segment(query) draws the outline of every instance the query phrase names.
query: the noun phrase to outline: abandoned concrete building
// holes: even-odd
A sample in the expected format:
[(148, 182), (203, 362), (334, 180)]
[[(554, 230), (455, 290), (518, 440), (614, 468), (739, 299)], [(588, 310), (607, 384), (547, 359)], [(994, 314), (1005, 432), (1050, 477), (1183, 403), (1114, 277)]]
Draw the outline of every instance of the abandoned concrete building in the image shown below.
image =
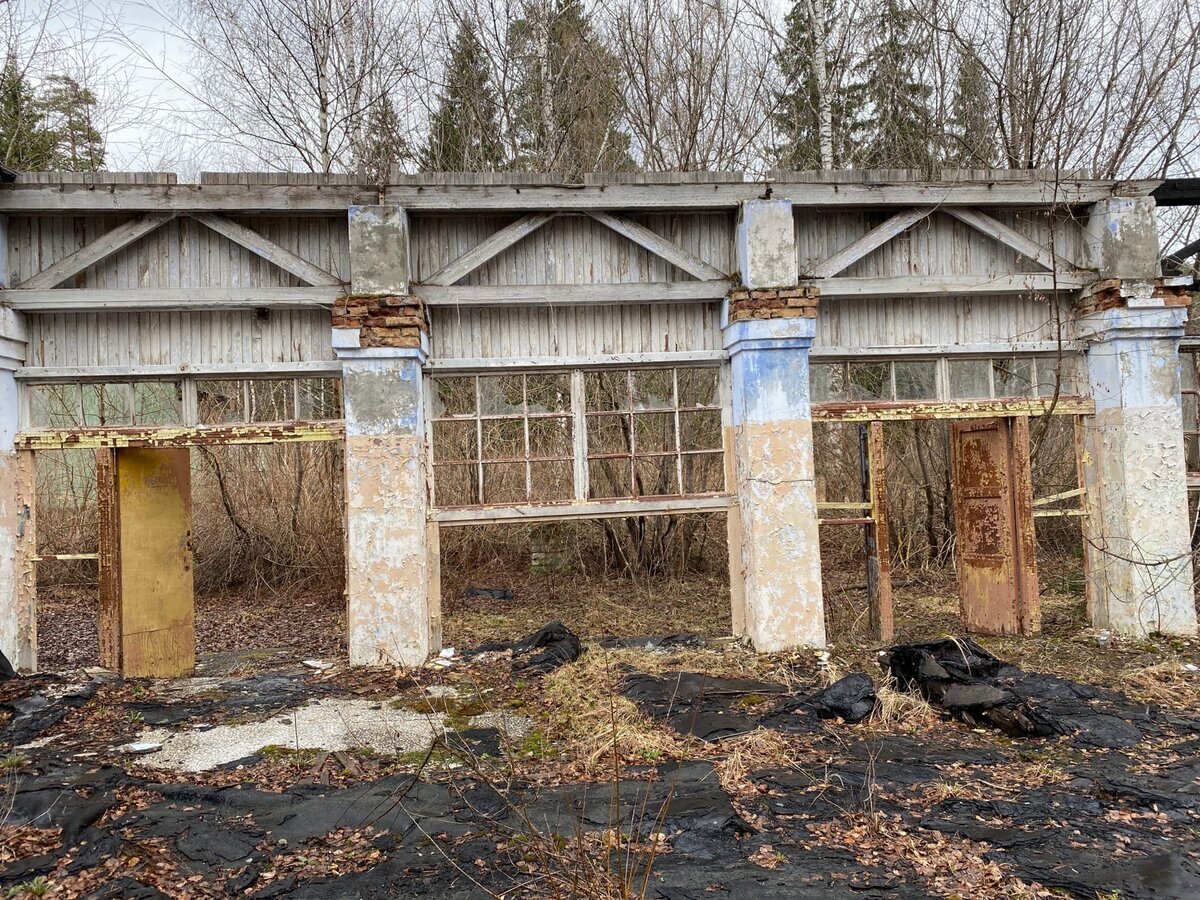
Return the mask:
[[(443, 529), (476, 524), (715, 511), (727, 519), (732, 630), (765, 652), (825, 643), (819, 529), (857, 526), (867, 532), (871, 625), (886, 639), (892, 627), (883, 435), (890, 423), (923, 418), (950, 421), (959, 586), (966, 627), (982, 633), (1032, 633), (1040, 627), (1034, 522), (1041, 515), (1077, 517), (1083, 529), (1091, 623), (1120, 632), (1196, 634), (1187, 472), (1199, 469), (1196, 369), (1184, 339), (1191, 279), (1162, 277), (1154, 181), (1092, 181), (1040, 172), (953, 172), (934, 182), (903, 173), (779, 173), (767, 182), (735, 175), (591, 177), (577, 185), (542, 176), (396, 176), (382, 188), (335, 176), (205, 174), (193, 185), (162, 174), (20, 175), (0, 191), (0, 648), (20, 670), (37, 668), (34, 455), (65, 446), (95, 451), (99, 514), (100, 641), (103, 664), (133, 675), (189, 672), (194, 655), (188, 452), (195, 446), (323, 441), (344, 443), (348, 646), (353, 664), (419, 663), (440, 647), (439, 536)], [(1030, 422), (1062, 416), (1075, 427), (1078, 481), (1072, 489), (1037, 497), (1030, 478)], [(862, 481), (851, 485), (825, 483), (814, 463), (813, 428), (821, 423), (849, 423), (861, 432)]]

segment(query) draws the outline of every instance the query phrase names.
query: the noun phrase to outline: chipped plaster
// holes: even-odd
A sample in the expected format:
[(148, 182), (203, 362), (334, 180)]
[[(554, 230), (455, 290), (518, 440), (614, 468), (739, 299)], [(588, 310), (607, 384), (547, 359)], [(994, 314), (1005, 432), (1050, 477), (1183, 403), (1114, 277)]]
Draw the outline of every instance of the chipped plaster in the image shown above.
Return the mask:
[(825, 638), (808, 375), (808, 352), (815, 324), (812, 319), (794, 319), (741, 321), (725, 328), (725, 344), (730, 353), (734, 466), (741, 530), (744, 633), (759, 651), (770, 652), (798, 647), (821, 647)]
[(750, 200), (741, 205), (735, 239), (735, 249), (742, 285), (749, 288), (766, 288), (795, 285), (797, 278), (797, 268), (794, 229), (794, 217), (791, 200)]
[(1088, 351), (1088, 370), (1096, 405), (1095, 417), (1088, 423), (1085, 444), (1086, 481), (1092, 495), (1086, 527), (1091, 548), (1091, 609), (1094, 625), (1138, 636), (1153, 632), (1196, 634), (1197, 626), (1191, 569), (1191, 549), (1179, 384), (1178, 341), (1183, 329), (1184, 310), (1111, 310), (1080, 317), (1080, 330), (1092, 341)]

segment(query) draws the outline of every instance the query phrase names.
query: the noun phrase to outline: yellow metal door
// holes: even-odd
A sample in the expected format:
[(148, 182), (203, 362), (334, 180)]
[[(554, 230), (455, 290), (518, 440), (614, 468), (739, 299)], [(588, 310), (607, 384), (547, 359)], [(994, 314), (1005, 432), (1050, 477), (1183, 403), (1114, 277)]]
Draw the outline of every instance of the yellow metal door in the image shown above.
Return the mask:
[(150, 449), (130, 448), (115, 450), (116, 524), (119, 546), (119, 601), (116, 612), (121, 673), (128, 677), (172, 677), (190, 674), (194, 670), (195, 644), (191, 522), (190, 455), (188, 449)]

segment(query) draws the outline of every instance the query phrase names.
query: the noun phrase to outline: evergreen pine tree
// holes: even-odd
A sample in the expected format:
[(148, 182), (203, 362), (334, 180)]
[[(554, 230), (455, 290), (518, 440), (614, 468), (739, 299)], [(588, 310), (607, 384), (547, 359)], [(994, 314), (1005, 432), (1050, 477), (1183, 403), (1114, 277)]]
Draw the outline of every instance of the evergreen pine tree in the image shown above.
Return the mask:
[(510, 42), (521, 73), (515, 89), (515, 124), (520, 152), (519, 167), (534, 171), (561, 171), (572, 179), (587, 171), (620, 171), (635, 168), (629, 154), (629, 136), (619, 127), (619, 67), (615, 56), (595, 32), (580, 0), (529, 0), (524, 17), (511, 25)]
[[(796, 0), (785, 19), (785, 43), (777, 58), (785, 85), (777, 96), (779, 142), (776, 152), (780, 168), (796, 170), (824, 168), (820, 144), (820, 87), (814, 65), (818, 38), (829, 48), (828, 23), (813, 23), (814, 15), (821, 8), (806, 0)], [(833, 168), (845, 167), (852, 160), (860, 126), (861, 88), (855, 84), (845, 85), (841, 76), (842, 60), (829, 57), (827, 52), (825, 65), (829, 96), (833, 156), (831, 163)]]
[(97, 100), (93, 92), (79, 84), (75, 79), (60, 75), (47, 77), (47, 83), (39, 102), (48, 128), (53, 135), (54, 147), (51, 169), (67, 171), (95, 171), (102, 168), (104, 159), (104, 138), (94, 124), (93, 113)]
[(0, 74), (0, 161), (10, 168), (29, 171), (47, 170), (53, 166), (55, 146), (54, 134), (47, 127), (43, 109), (14, 57), (9, 55)]
[(429, 141), (419, 160), (424, 171), (492, 171), (503, 167), (504, 155), (501, 143), (497, 101), (490, 82), (487, 63), (473, 20), (464, 19), (460, 24), (446, 74), (446, 86), (431, 122)]
[(956, 144), (949, 152), (948, 162), (962, 168), (990, 168), (995, 166), (998, 151), (993, 120), (988, 112), (995, 106), (990, 95), (985, 67), (973, 48), (967, 47), (963, 52), (957, 73), (953, 101), (953, 138)]
[(910, 168), (931, 172), (935, 163), (931, 140), (930, 87), (920, 82), (913, 71), (914, 63), (924, 52), (916, 36), (918, 22), (913, 11), (900, 0), (881, 0), (872, 17), (872, 26), (868, 31), (876, 36), (859, 68), (863, 95), (869, 114), (864, 124), (865, 136), (858, 162), (862, 168)]
[(385, 95), (370, 110), (367, 117), (366, 137), (358, 151), (357, 167), (362, 175), (372, 183), (381, 184), (388, 181), (393, 166), (398, 166), (412, 158), (412, 151), (406, 138), (404, 127), (389, 96)]

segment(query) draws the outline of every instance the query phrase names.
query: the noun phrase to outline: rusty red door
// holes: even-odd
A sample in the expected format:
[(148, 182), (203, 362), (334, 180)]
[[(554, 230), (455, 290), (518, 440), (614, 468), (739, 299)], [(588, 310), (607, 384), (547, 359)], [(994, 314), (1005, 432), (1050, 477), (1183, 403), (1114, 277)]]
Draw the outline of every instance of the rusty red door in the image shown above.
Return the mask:
[(963, 619), (967, 631), (984, 634), (1033, 634), (1041, 628), (1029, 454), (1028, 418), (1020, 417), (1014, 419), (996, 418), (953, 423), (951, 435), (957, 571)]

